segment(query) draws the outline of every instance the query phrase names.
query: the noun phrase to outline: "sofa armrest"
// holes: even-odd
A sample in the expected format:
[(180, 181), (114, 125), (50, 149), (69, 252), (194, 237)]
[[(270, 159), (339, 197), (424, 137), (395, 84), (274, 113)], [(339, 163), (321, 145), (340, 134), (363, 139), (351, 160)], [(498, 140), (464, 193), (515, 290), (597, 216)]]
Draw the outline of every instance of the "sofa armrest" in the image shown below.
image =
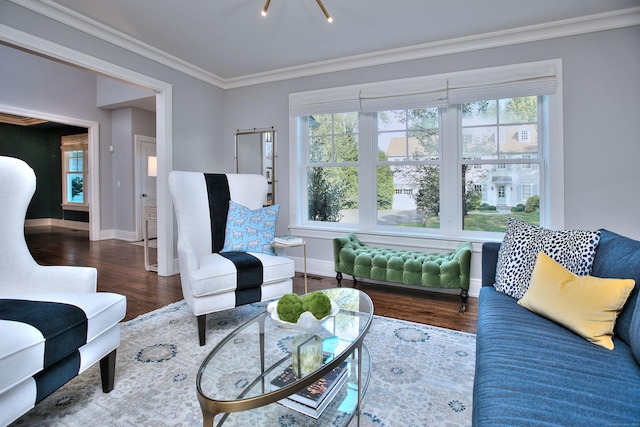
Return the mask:
[(496, 271), (497, 267), (498, 254), (501, 244), (498, 242), (484, 242), (482, 248), (482, 286), (493, 286), (495, 282)]

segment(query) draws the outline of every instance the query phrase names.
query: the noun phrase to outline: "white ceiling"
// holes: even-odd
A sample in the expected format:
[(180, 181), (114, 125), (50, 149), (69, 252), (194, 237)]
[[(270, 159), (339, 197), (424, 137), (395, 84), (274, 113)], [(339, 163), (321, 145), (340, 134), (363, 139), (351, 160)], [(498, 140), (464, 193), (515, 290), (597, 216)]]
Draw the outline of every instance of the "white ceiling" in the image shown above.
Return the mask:
[(640, 0), (357, 0), (324, 0), (324, 4), (335, 21), (328, 24), (315, 0), (272, 0), (266, 19), (259, 15), (265, 0), (40, 0), (11, 0), (19, 4), (37, 3), (65, 11), (97, 28), (114, 30), (130, 42), (152, 48), (198, 68), (216, 78), (225, 81), (302, 67), (310, 68), (309, 64), (323, 64), (368, 56), (381, 51), (396, 51), (427, 44), (437, 44), (451, 39), (470, 38), (497, 32), (514, 31), (518, 29), (626, 9), (640, 6)]

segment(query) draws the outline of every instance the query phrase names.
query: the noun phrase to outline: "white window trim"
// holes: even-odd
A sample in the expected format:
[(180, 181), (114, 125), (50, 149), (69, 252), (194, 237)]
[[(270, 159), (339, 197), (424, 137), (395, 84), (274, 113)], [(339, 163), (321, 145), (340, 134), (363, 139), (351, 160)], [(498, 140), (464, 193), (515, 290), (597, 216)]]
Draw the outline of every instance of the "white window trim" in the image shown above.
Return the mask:
[[(419, 78), (428, 81), (445, 78), (456, 78), (460, 81), (466, 81), (481, 74), (507, 75), (515, 70), (519, 72), (528, 68), (540, 70), (555, 68), (554, 93), (547, 97), (547, 117), (540, 118), (546, 122), (545, 135), (541, 135), (543, 160), (539, 172), (545, 176), (544, 185), (540, 188), (541, 202), (540, 221), (541, 226), (556, 229), (564, 229), (564, 167), (563, 118), (562, 59), (555, 59), (533, 63), (518, 64), (479, 70), (472, 70)], [(445, 221), (441, 221), (440, 231), (446, 235), (416, 235), (405, 230), (360, 230), (352, 224), (342, 224), (338, 223), (315, 225), (304, 224), (302, 208), (299, 199), (303, 184), (307, 180), (301, 180), (303, 156), (298, 147), (299, 131), (296, 118), (290, 110), (289, 125), (289, 151), (291, 164), (296, 166), (289, 168), (289, 201), (290, 205), (289, 226), (290, 231), (304, 237), (324, 239), (332, 239), (338, 232), (354, 231), (373, 244), (382, 243), (448, 249), (453, 247), (459, 241), (469, 241), (479, 242), (496, 239), (496, 234), (479, 232), (450, 233), (454, 228), (458, 228), (456, 224), (447, 225)], [(307, 100), (313, 99), (313, 93), (324, 93), (329, 90), (339, 94), (340, 87), (326, 90), (312, 91), (290, 95), (290, 103), (297, 97), (305, 96)], [(461, 209), (461, 194), (456, 194), (458, 209)], [(444, 157), (448, 156), (445, 143), (443, 150), (443, 162), (447, 163)], [(348, 86), (349, 94), (355, 94), (355, 86)], [(442, 132), (459, 132), (455, 129), (442, 129)], [(369, 86), (384, 85), (390, 82), (380, 82)], [(443, 114), (451, 113), (452, 108), (448, 108)], [(446, 218), (446, 212), (442, 212), (442, 218)], [(443, 201), (442, 206), (448, 205)]]
[[(80, 135), (72, 135), (68, 137), (72, 140), (71, 142), (63, 140), (60, 147), (61, 152), (62, 172), (62, 201), (61, 206), (63, 210), (74, 211), (80, 211), (89, 212), (89, 169), (89, 158), (88, 151), (89, 149), (88, 134), (86, 136), (86, 141), (80, 142), (76, 140), (77, 138), (85, 135), (84, 133)], [(83, 198), (84, 202), (80, 203), (74, 202), (69, 202), (66, 200), (67, 194), (67, 168), (65, 156), (65, 153), (71, 151), (77, 151), (82, 149), (83, 153), (83, 192), (85, 193)]]

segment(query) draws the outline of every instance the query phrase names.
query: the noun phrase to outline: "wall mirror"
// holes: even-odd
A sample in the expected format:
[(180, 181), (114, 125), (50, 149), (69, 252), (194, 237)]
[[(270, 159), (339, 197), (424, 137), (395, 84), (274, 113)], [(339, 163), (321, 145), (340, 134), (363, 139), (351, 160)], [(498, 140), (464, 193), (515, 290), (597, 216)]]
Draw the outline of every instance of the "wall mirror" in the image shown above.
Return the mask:
[(236, 173), (242, 173), (263, 174), (267, 180), (268, 186), (267, 206), (275, 203), (275, 153), (276, 131), (273, 128), (265, 129), (238, 130), (235, 136), (236, 140)]

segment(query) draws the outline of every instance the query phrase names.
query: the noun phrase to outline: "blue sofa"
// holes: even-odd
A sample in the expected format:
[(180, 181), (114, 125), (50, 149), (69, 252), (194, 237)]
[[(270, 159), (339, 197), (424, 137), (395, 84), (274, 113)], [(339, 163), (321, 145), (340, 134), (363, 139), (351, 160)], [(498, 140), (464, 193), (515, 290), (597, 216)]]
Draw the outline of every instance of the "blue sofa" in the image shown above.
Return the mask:
[(640, 302), (638, 295), (640, 284), (640, 242), (606, 230), (601, 230), (601, 238), (596, 253), (591, 274), (598, 277), (635, 279), (636, 285), (617, 320), (614, 332), (614, 351), (593, 344), (561, 326), (518, 305), (516, 299), (496, 291), (493, 287), (500, 243), (484, 243), (482, 251), (482, 287), (480, 292), (477, 331), (477, 347), (473, 402), (473, 426), (640, 426)]

